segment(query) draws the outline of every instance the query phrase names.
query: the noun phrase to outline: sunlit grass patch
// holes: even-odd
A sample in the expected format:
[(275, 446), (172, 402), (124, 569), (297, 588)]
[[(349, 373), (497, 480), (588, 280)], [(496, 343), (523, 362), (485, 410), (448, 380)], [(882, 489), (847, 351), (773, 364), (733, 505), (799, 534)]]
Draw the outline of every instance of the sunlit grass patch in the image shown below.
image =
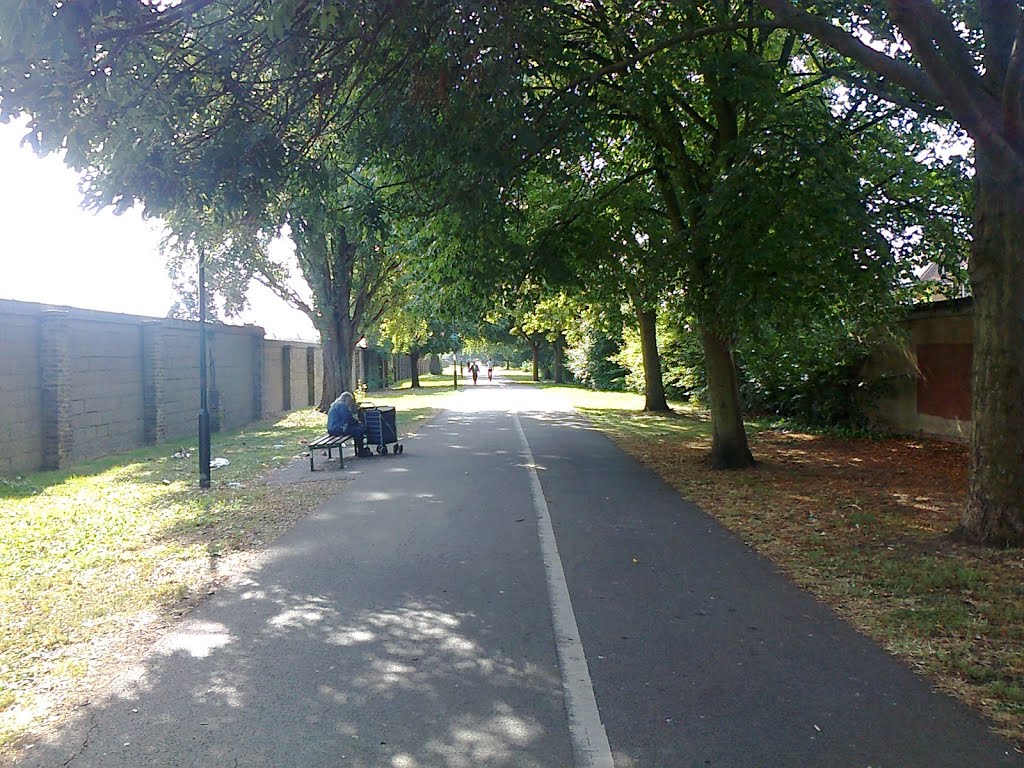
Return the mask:
[[(378, 390), (368, 393), (368, 397), (372, 398), (375, 394), (382, 392), (403, 392), (416, 396), (425, 396), (437, 394), (437, 390), (449, 389), (453, 387), (453, 377), (449, 368), (448, 373), (436, 374), (422, 374), (419, 378), (420, 388), (413, 389), (411, 380), (407, 380), (385, 390)], [(461, 375), (458, 384), (463, 384)]]
[(139, 622), (180, 609), (182, 599), (201, 592), (227, 561), (270, 540), (338, 489), (337, 483), (281, 485), (263, 483), (264, 475), (303, 456), (303, 441), (322, 433), (326, 417), (310, 408), (236, 432), (212, 435), (212, 457), (228, 459), (228, 465), (212, 470), (212, 488), (199, 490), (195, 437), (81, 464), (67, 471), (33, 473), (0, 481), (0, 652), (0, 745), (13, 738), (52, 705), (53, 691), (70, 691), (99, 661), (91, 657), (90, 645), (129, 631)]
[[(447, 406), (455, 393), (451, 376), (426, 374), (420, 377), (421, 389), (412, 389), (409, 381), (388, 389), (371, 391), (363, 399), (363, 404), (371, 404), (377, 406), (390, 406), (396, 409), (397, 424), (400, 438), (405, 434), (412, 432), (422, 423)], [(460, 381), (460, 390), (464, 382)]]
[[(501, 378), (518, 383), (531, 384), (535, 384), (538, 382), (533, 382), (532, 376), (532, 372), (523, 370), (520, 368), (512, 368), (506, 369), (502, 367), (497, 369), (495, 375)], [(483, 374), (486, 375), (486, 370)]]
[[(325, 433), (326, 415), (310, 407), (233, 432), (212, 434), (212, 458), (228, 461), (211, 471), (212, 488), (199, 489), (197, 437), (191, 436), (157, 446), (86, 462), (64, 471), (35, 473), (0, 479), (0, 648), (0, 747), (13, 740), (53, 705), (53, 691), (70, 692), (98, 663), (90, 649), (98, 643), (130, 634), (138, 624), (182, 610), (184, 600), (201, 593), (232, 561), (269, 541), (339, 489), (339, 479), (315, 483), (281, 484), (263, 482), (268, 474), (304, 457), (305, 443)], [(424, 376), (422, 389), (412, 390), (408, 386), (370, 393), (366, 401), (395, 407), (400, 438), (434, 415), (452, 395), (447, 378)]]

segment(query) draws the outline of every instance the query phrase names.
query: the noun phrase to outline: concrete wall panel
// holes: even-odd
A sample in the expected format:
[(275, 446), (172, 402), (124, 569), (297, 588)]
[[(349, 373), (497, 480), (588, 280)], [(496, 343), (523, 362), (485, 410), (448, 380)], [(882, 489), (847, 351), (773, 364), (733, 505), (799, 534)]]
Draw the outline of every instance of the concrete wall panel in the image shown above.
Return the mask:
[(282, 349), (286, 343), (274, 340), (266, 340), (264, 350), (264, 414), (266, 418), (283, 412), (284, 387), (283, 380)]
[[(200, 397), (199, 324), (192, 322), (134, 316), (23, 302), (0, 300), (0, 475), (12, 475), (137, 448), (157, 441), (195, 444)], [(283, 411), (282, 349), (290, 347), (292, 407), (305, 407), (309, 398), (307, 349), (314, 349), (314, 365), (323, 368), (318, 345), (302, 342), (265, 342), (263, 328), (209, 324), (207, 337), (211, 414), (225, 431), (237, 429), (257, 418), (261, 401), (267, 416)]]
[(89, 320), (68, 322), (68, 341), (70, 372), (68, 395), (71, 408), (70, 426), (74, 435), (70, 457), (74, 462), (135, 448), (143, 444), (143, 409), (141, 325)]
[(224, 328), (217, 330), (213, 335), (214, 342), (210, 345), (211, 355), (211, 387), (217, 390), (221, 414), (221, 430), (231, 430), (239, 428), (253, 420), (252, 394), (254, 378), (251, 345), (252, 331), (248, 328), (239, 330)]
[(164, 409), (167, 441), (196, 436), (198, 425), (200, 371), (199, 366), (199, 345), (198, 334), (189, 327), (171, 327), (165, 330), (164, 343)]
[(41, 408), (39, 346), (39, 330), (37, 317), (25, 314), (12, 314), (3, 317), (0, 323), (0, 426), (0, 475), (12, 475), (37, 468), (42, 462), (42, 424), (39, 416)]

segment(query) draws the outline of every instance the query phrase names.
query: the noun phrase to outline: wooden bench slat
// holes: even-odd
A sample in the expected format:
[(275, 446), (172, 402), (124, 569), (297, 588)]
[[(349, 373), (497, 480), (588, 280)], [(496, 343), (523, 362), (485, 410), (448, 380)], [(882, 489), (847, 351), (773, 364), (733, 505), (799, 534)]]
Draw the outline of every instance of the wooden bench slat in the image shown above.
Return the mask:
[(328, 459), (331, 455), (332, 449), (337, 448), (339, 452), (340, 467), (344, 469), (343, 444), (353, 439), (351, 435), (336, 436), (330, 435), (324, 435), (308, 443), (307, 446), (310, 452), (310, 470), (314, 472), (314, 451), (320, 449), (328, 449)]
[(320, 448), (338, 446), (353, 438), (350, 436), (335, 436), (327, 435), (317, 439), (307, 444), (311, 447)]

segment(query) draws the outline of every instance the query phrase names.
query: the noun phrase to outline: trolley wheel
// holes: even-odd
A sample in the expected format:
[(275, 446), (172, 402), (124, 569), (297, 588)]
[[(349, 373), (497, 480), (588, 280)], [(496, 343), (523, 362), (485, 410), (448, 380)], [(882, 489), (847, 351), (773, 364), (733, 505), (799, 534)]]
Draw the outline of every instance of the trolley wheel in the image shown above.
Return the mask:
[(400, 444), (399, 443), (396, 447), (396, 453), (400, 454), (404, 453), (404, 445)]
[(388, 449), (386, 445), (382, 445), (380, 449), (380, 454), (383, 455), (387, 455), (388, 453)]

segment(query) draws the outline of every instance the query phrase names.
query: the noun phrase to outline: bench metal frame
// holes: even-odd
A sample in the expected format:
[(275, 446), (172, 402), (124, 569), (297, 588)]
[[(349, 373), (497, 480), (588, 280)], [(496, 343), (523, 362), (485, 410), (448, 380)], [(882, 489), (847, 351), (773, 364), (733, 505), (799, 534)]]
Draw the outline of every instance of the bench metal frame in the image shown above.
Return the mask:
[(307, 444), (310, 451), (310, 471), (315, 471), (314, 462), (314, 454), (316, 450), (326, 449), (328, 453), (328, 459), (332, 459), (332, 449), (337, 448), (339, 453), (340, 467), (344, 468), (343, 446), (345, 442), (352, 440), (352, 435), (337, 436), (329, 435), (325, 435)]

